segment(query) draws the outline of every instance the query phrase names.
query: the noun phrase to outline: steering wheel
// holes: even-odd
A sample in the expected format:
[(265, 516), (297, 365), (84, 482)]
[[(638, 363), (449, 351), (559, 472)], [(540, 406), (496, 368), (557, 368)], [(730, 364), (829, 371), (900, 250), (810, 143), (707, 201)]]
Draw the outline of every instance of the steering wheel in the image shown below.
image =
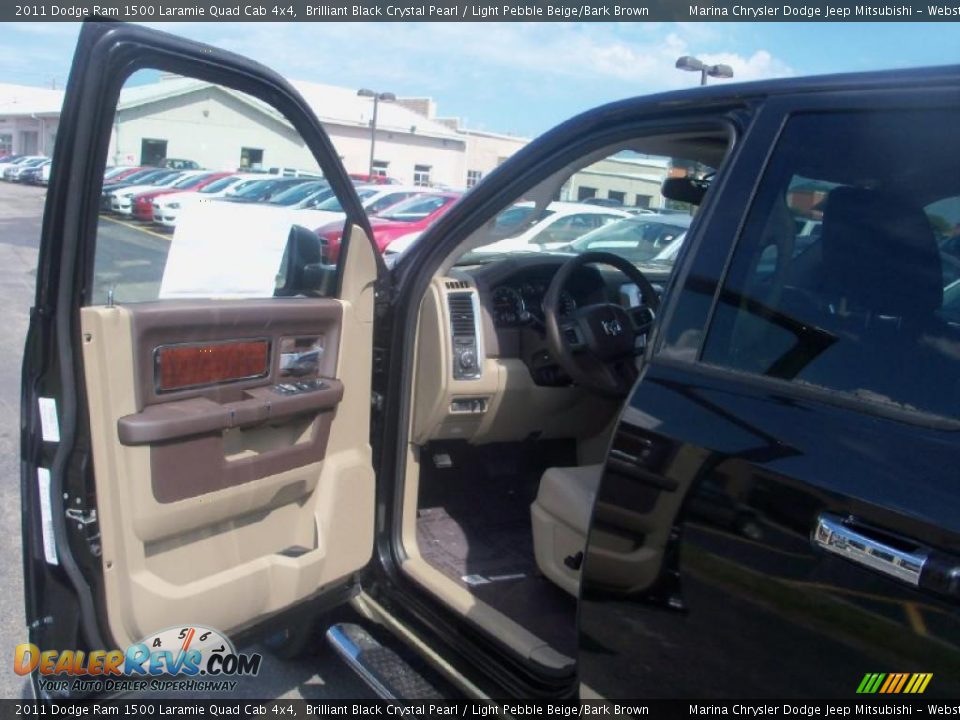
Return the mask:
[[(576, 384), (605, 397), (622, 398), (627, 395), (637, 378), (636, 357), (644, 353), (646, 336), (652, 326), (659, 308), (659, 298), (653, 286), (640, 270), (626, 259), (608, 252), (587, 252), (571, 258), (555, 274), (543, 298), (543, 308), (548, 348), (553, 358)], [(567, 282), (580, 267), (589, 264), (608, 264), (620, 271), (639, 288), (644, 302), (640, 306), (627, 309), (616, 303), (598, 303), (579, 308), (569, 316), (561, 316), (559, 309), (561, 294)]]

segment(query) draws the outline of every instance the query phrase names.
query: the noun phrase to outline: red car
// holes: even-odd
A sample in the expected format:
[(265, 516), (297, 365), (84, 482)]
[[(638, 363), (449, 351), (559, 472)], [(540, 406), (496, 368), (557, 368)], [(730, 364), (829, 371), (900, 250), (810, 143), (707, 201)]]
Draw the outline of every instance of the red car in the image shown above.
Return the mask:
[(133, 199), (133, 215), (136, 219), (149, 222), (153, 220), (153, 200), (158, 196), (177, 192), (196, 191), (219, 179), (234, 174), (229, 172), (212, 172), (204, 174), (189, 176), (169, 187), (161, 188), (138, 194)]
[[(411, 235), (419, 235), (438, 218), (442, 215), (461, 197), (461, 193), (451, 192), (426, 192), (406, 199), (371, 217), (370, 221), (376, 244), (381, 254), (392, 242)], [(343, 222), (334, 222), (321, 227), (316, 230), (323, 244), (324, 262), (331, 264), (336, 263), (338, 259), (343, 228)]]
[(399, 184), (396, 179), (378, 175), (373, 175), (358, 173), (352, 173), (348, 176), (356, 182), (366, 184), (375, 184), (379, 185), (384, 184)]

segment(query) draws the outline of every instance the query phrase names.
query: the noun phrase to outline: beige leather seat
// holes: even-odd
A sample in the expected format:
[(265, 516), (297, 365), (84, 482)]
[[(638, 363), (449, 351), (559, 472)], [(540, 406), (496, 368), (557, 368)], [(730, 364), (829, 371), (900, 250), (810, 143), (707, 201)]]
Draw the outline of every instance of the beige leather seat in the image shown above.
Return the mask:
[(541, 478), (537, 498), (531, 505), (534, 551), (537, 564), (543, 575), (575, 597), (579, 594), (580, 569), (569, 566), (563, 561), (568, 558), (574, 559), (585, 550), (586, 540), (594, 499), (598, 490), (604, 465), (589, 466), (548, 468)]

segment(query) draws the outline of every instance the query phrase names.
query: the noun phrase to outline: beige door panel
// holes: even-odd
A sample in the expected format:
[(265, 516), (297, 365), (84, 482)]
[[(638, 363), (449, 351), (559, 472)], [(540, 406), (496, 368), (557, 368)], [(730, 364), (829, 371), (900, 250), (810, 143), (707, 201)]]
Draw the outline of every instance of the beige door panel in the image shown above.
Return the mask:
[[(107, 614), (114, 642), (121, 647), (160, 629), (184, 623), (203, 623), (229, 633), (295, 604), (348, 577), (369, 562), (373, 544), (374, 482), (368, 431), (375, 255), (361, 233), (345, 253), (341, 299), (281, 299), (152, 303), (119, 307), (90, 306), (81, 310), (83, 350), (97, 496)], [(230, 342), (269, 348), (269, 363), (261, 374), (192, 386), (189, 380), (224, 367), (183, 367), (188, 382), (171, 390), (157, 379), (164, 361), (156, 362), (158, 347), (188, 348), (184, 357), (215, 355)], [(323, 388), (285, 397), (272, 386), (290, 380), (281, 369), (280, 352), (290, 348), (290, 338), (323, 345), (317, 372)]]

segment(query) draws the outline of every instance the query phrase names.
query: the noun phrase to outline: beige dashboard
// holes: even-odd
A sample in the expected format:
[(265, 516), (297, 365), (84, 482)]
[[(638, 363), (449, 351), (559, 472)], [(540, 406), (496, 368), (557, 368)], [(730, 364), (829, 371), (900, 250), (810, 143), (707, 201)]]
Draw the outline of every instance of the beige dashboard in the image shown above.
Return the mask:
[[(609, 422), (614, 406), (577, 387), (546, 387), (535, 384), (525, 363), (519, 358), (498, 357), (493, 322), (488, 309), (481, 303), (476, 287), (462, 279), (440, 277), (433, 280), (421, 304), (418, 329), (416, 377), (412, 443), (421, 445), (431, 440), (462, 439), (474, 444), (519, 441), (529, 438), (582, 438), (594, 435)], [(463, 297), (466, 292), (472, 294), (476, 340), (474, 364), (469, 377), (464, 377), (453, 335), (450, 296)]]

